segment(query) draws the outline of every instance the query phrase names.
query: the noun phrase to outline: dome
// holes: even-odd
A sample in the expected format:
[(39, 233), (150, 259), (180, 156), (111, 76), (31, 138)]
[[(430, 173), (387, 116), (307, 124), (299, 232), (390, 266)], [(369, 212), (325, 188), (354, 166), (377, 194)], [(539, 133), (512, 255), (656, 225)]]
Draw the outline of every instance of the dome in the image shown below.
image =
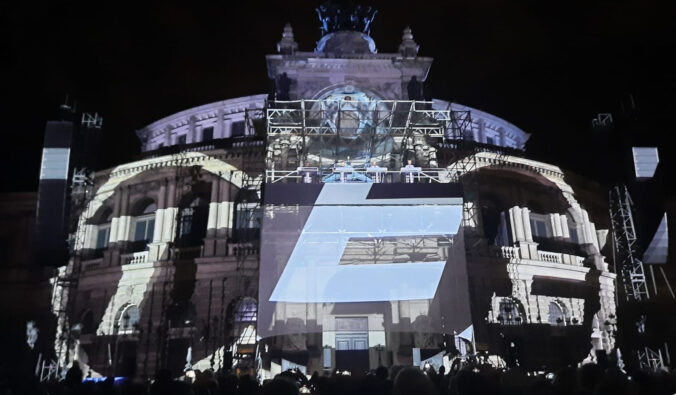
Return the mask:
[(372, 54), (377, 53), (375, 42), (371, 37), (364, 33), (356, 31), (351, 31), (343, 30), (330, 33), (322, 37), (318, 42), (315, 51), (317, 53), (324, 53), (335, 56), (365, 54)]

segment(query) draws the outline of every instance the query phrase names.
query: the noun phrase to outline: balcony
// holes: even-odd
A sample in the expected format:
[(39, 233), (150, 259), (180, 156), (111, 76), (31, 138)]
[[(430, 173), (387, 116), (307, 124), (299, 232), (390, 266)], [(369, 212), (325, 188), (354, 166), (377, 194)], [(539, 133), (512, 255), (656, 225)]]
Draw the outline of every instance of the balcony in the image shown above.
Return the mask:
[(125, 254), (121, 256), (121, 264), (123, 265), (147, 263), (148, 261), (148, 251), (140, 251), (129, 254)]
[(527, 259), (534, 261), (582, 267), (585, 258), (581, 256), (566, 254), (558, 252), (543, 251), (539, 250), (537, 252), (537, 258), (529, 257), (523, 257), (520, 248), (511, 246), (501, 246), (498, 256), (509, 259), (511, 263), (520, 263), (522, 260)]

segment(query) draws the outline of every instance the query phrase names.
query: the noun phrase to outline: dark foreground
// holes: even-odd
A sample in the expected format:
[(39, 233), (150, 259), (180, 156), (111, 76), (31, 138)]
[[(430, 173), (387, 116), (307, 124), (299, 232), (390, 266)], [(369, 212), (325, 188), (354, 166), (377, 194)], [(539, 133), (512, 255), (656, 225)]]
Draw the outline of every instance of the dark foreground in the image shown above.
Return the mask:
[(536, 376), (525, 374), (516, 369), (505, 371), (490, 367), (468, 368), (446, 374), (442, 368), (439, 372), (429, 370), (425, 372), (413, 367), (387, 369), (381, 368), (363, 377), (336, 374), (329, 376), (321, 376), (316, 373), (308, 380), (304, 375), (290, 371), (278, 375), (260, 386), (251, 375), (215, 374), (210, 371), (196, 372), (194, 382), (173, 379), (170, 371), (162, 371), (153, 382), (131, 379), (115, 382), (110, 378), (101, 382), (82, 382), (82, 372), (78, 369), (71, 369), (62, 382), (40, 383), (31, 380), (5, 380), (0, 385), (0, 395), (20, 394), (87, 395), (157, 395), (285, 395), (309, 393), (327, 395), (451, 395), (489, 394), (576, 395), (676, 394), (676, 374), (667, 371), (651, 374), (641, 372), (628, 375), (613, 367), (604, 371), (596, 365), (585, 365), (580, 368), (566, 368), (553, 374)]

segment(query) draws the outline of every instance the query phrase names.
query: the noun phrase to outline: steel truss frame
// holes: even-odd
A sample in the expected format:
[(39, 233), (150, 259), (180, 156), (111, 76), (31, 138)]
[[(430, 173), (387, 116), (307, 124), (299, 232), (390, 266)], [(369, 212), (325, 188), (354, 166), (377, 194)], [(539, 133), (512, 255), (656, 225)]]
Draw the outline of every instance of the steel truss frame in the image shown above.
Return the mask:
[[(446, 137), (447, 130), (453, 121), (450, 110), (433, 110), (431, 102), (400, 100), (376, 100), (368, 102), (361, 102), (346, 100), (297, 100), (270, 102), (266, 112), (268, 136), (296, 134), (307, 136), (336, 135), (346, 136), (360, 134), (383, 134), (391, 136), (404, 136), (411, 132), (415, 134), (441, 138)], [(364, 113), (370, 114), (369, 124), (366, 128), (359, 121)], [(335, 119), (335, 123), (326, 121)]]
[(638, 248), (637, 239), (632, 212), (632, 201), (626, 185), (612, 187), (609, 196), (610, 208), (609, 206), (613, 239), (617, 255), (617, 261), (618, 271), (621, 276), (626, 300), (644, 301), (650, 298), (643, 263), (638, 257)]

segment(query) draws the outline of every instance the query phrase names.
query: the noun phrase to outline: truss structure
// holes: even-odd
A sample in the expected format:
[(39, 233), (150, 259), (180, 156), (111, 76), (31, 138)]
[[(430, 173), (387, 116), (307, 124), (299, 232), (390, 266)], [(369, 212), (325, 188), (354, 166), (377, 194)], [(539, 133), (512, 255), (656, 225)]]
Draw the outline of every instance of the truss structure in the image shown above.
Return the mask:
[(661, 349), (656, 352), (648, 347), (644, 347), (636, 351), (637, 355), (640, 369), (648, 371), (658, 371), (665, 367), (664, 361)]
[(637, 247), (638, 249), (637, 239), (632, 212), (632, 201), (628, 191), (626, 185), (612, 187), (610, 191), (609, 202), (610, 200), (610, 215), (614, 244), (617, 260), (616, 265), (622, 281), (625, 296), (627, 300), (642, 301), (649, 299), (649, 295), (643, 263), (638, 257)]
[(453, 120), (450, 110), (433, 110), (431, 102), (396, 100), (379, 100), (364, 102), (345, 100), (298, 100), (296, 101), (281, 101), (271, 102), (266, 110), (268, 136), (283, 135), (296, 135), (311, 136), (334, 135), (348, 136), (359, 134), (384, 134), (392, 136), (404, 136), (411, 132), (415, 134), (442, 138), (446, 136), (446, 131)]

